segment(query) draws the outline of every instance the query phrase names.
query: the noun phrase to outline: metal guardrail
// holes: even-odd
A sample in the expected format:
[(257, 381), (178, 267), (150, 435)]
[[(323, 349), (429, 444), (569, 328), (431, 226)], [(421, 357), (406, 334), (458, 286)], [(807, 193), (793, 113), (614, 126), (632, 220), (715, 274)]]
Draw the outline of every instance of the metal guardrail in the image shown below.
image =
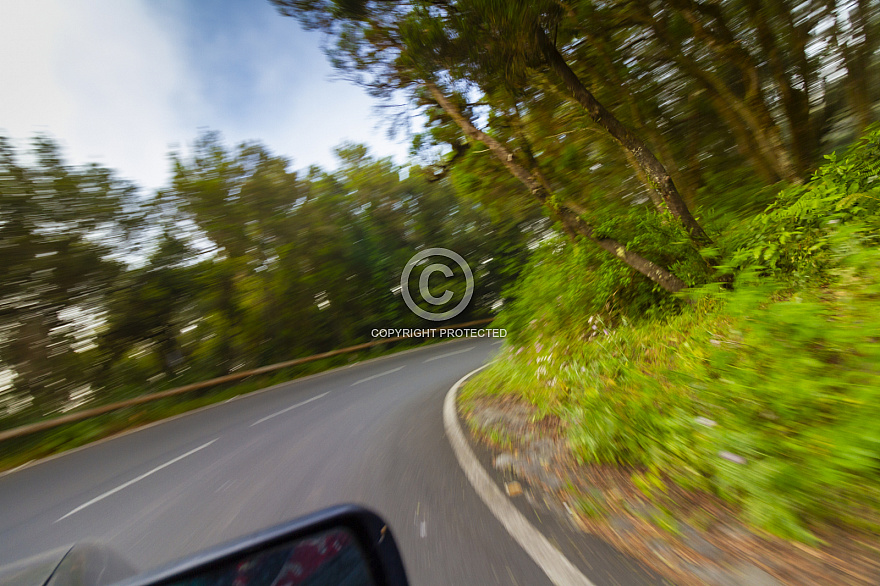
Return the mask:
[[(50, 429), (65, 424), (77, 422), (116, 410), (133, 406), (164, 398), (210, 387), (318, 360), (365, 349), (383, 344), (421, 336), (398, 336), (383, 339), (274, 364), (190, 384), (160, 392), (64, 415), (59, 417), (22, 426), (0, 432), (0, 441), (15, 438)], [(417, 329), (422, 333), (447, 329), (458, 329), (492, 322), (494, 317), (436, 328)]]

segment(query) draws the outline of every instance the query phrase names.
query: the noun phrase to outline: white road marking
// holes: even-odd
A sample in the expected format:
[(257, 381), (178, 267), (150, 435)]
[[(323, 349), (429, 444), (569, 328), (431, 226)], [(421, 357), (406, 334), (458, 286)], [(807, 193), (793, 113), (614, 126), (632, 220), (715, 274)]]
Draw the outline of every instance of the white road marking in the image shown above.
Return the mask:
[(406, 366), (400, 366), (400, 367), (381, 373), (353, 382), (351, 386), (353, 386), (372, 380), (394, 373), (403, 369)]
[(429, 358), (423, 361), (423, 363), (426, 363), (451, 356), (468, 352), (474, 349), (474, 347), (469, 347), (464, 349), (452, 352), (447, 353)]
[(420, 534), (421, 538), (425, 538), (427, 533), (426, 528), (426, 522), (422, 521), (420, 525)]
[(503, 344), (503, 341), (499, 341), (497, 342), (493, 342), (492, 345), (499, 345)]
[(56, 520), (54, 524), (110, 496), (130, 486), (167, 467), (207, 447), (215, 442), (220, 438), (216, 438), (165, 463), (137, 477), (122, 484), (111, 490), (104, 493), (77, 507), (65, 515)]
[[(216, 408), (225, 403), (221, 402), (205, 406), (115, 434), (78, 447), (38, 459), (32, 460), (13, 469), (0, 471), (0, 478), (22, 469), (33, 467), (88, 449), (94, 446), (112, 441), (122, 437), (145, 431), (163, 424), (194, 415), (201, 412)], [(386, 361), (413, 353), (424, 352), (440, 346), (455, 344), (458, 340), (454, 339), (426, 347), (418, 347), (375, 358), (309, 375), (261, 389), (252, 392), (240, 397), (249, 398), (275, 391), (282, 386), (291, 385), (300, 385), (308, 381), (337, 373), (345, 369)]]
[(326, 392), (296, 404), (284, 409), (262, 418), (253, 423), (248, 427), (252, 427), (277, 416), (285, 413), (301, 406), (318, 399), (321, 398), (330, 392)]
[(487, 364), (465, 375), (449, 390), (445, 398), (443, 408), (443, 418), (445, 431), (458, 461), (470, 482), (483, 501), (508, 532), (545, 573), (553, 584), (560, 586), (595, 586), (592, 582), (536, 529), (504, 495), (476, 458), (466, 440), (459, 424), (455, 403), (458, 390), (464, 381), (487, 366)]

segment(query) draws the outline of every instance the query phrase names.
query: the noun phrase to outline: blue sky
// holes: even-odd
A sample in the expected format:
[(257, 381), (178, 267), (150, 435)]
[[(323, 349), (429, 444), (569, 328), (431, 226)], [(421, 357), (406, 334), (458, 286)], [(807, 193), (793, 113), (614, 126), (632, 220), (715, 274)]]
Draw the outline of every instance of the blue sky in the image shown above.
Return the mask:
[(59, 140), (70, 163), (94, 161), (114, 169), (145, 188), (155, 189), (168, 183), (168, 151), (188, 148), (201, 129), (219, 130), (229, 143), (258, 139), (276, 153), (292, 159), (294, 169), (317, 164), (329, 169), (336, 165), (333, 148), (345, 141), (366, 142), (376, 156), (392, 156), (402, 164), (408, 149), (408, 138), (387, 139), (385, 125), (373, 107), (378, 103), (348, 81), (333, 80), (334, 72), (320, 49), (321, 35), (304, 32), (295, 19), (280, 16), (267, 0), (1, 0), (0, 9), (0, 132), (23, 146), (35, 132), (46, 132)]

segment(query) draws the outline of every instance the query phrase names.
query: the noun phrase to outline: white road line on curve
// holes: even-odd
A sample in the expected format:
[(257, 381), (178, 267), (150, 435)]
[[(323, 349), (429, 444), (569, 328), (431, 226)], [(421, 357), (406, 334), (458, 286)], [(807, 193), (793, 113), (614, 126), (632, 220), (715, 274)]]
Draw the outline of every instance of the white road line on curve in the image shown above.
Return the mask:
[(321, 394), (296, 404), (286, 408), (262, 418), (253, 423), (248, 427), (253, 427), (263, 422), (292, 410), (315, 400), (319, 399), (328, 394), (329, 394), (330, 390), (326, 392)]
[(452, 352), (447, 353), (429, 358), (423, 361), (423, 363), (427, 363), (436, 360), (463, 353), (468, 352), (474, 349), (474, 347), (469, 347), (464, 349)]
[(402, 370), (405, 366), (400, 366), (400, 367), (381, 373), (353, 382), (351, 386), (353, 386), (384, 376), (391, 374), (398, 371)]
[(56, 520), (53, 524), (58, 522), (120, 491), (177, 462), (209, 446), (220, 438), (216, 438), (173, 459), (157, 467), (102, 494), (75, 508), (65, 515)]
[(476, 458), (467, 442), (459, 425), (455, 403), (458, 390), (465, 380), (489, 365), (487, 364), (470, 372), (460, 379), (448, 392), (445, 398), (443, 408), (443, 422), (446, 433), (458, 461), (474, 489), (493, 514), (498, 519), (508, 532), (543, 571), (556, 586), (595, 586), (591, 581), (538, 531), (504, 495)]

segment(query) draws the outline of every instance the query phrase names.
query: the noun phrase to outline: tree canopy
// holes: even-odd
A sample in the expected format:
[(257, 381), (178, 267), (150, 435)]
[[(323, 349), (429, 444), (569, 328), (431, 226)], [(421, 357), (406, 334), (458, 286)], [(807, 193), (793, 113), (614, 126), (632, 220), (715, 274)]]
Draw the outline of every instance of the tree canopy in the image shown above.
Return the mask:
[[(373, 157), (364, 145), (344, 144), (337, 148), (338, 169), (294, 171), (289, 161), (256, 142), (229, 147), (217, 132), (200, 135), (189, 151), (172, 153), (172, 181), (153, 198), (99, 166), (77, 168), (65, 164), (57, 146), (47, 138), (37, 138), (27, 165), (7, 140), (0, 143), (0, 236), (5, 267), (0, 288), (0, 365), (13, 376), (11, 386), (0, 393), (0, 405), (17, 413), (6, 425), (70, 406), (71, 397), (83, 395), (107, 400), (144, 392), (147, 380), (160, 386), (181, 384), (369, 341), (376, 327), (435, 327), (408, 310), (399, 291), (401, 271), (416, 249), (447, 247), (467, 258), (478, 277), (472, 303), (457, 322), (487, 316), (524, 263), (527, 242), (546, 229), (539, 214), (492, 215), (484, 204), (474, 200), (460, 201), (449, 179), (432, 180), (429, 173)], [(453, 278), (449, 288), (465, 286)]]
[(496, 170), (481, 177), (509, 174), (571, 235), (588, 239), (671, 293), (697, 280), (716, 279), (708, 267), (703, 276), (676, 274), (674, 264), (693, 261), (634, 246), (639, 229), (632, 219), (633, 208), (641, 205), (681, 227), (696, 249), (684, 253), (691, 260), (697, 249), (711, 249), (713, 239), (703, 225), (713, 207), (731, 208), (725, 193), (735, 182), (720, 186), (719, 178), (732, 171), (752, 184), (803, 183), (829, 149), (853, 138), (875, 117), (877, 7), (862, 1), (783, 2), (725, 1), (502, 2), (495, 0), (394, 1), (272, 0), (282, 14), (296, 17), (306, 28), (324, 31), (328, 38), (328, 53), (335, 67), (378, 97), (402, 94), (429, 117), (429, 129), (416, 143), (423, 153), (443, 146), (449, 154), (438, 166), (463, 168), (478, 164)]

